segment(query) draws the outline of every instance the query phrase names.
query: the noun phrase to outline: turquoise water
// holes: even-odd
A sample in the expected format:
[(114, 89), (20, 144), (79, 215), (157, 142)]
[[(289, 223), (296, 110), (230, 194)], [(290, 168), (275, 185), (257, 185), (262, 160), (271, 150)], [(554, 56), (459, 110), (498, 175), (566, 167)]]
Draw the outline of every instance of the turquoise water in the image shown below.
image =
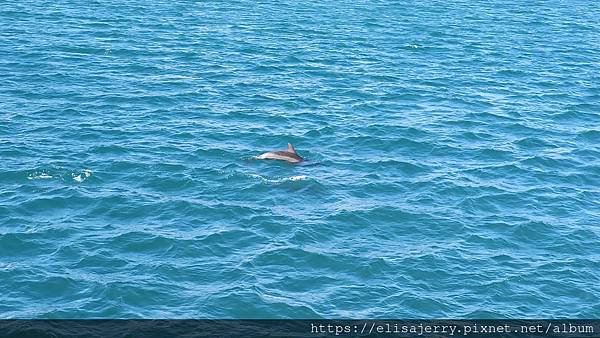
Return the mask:
[[(251, 318), (378, 317), (409, 318), (600, 317), (600, 4), (595, 1), (320, 1), (72, 1), (0, 2), (0, 310), (1, 318)], [(309, 161), (299, 165), (252, 159), (264, 151), (285, 148), (288, 141)]]

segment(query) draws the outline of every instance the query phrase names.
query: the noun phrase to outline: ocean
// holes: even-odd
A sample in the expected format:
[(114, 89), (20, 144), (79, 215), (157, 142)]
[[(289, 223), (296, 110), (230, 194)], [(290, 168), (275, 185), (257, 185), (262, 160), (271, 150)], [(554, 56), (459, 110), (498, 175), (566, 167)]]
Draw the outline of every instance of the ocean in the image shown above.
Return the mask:
[[(224, 1), (73, 0), (0, 2), (0, 317), (7, 318), (600, 318), (600, 2), (587, 0), (481, 1), (330, 1)], [(306, 161), (298, 165), (253, 158), (266, 151), (285, 149), (289, 141)]]

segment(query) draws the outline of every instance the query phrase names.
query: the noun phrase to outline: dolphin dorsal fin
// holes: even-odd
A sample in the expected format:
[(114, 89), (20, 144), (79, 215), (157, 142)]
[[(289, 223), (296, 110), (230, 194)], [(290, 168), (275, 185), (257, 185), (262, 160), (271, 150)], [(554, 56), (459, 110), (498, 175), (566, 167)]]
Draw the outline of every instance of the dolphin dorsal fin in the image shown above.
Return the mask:
[(292, 144), (290, 143), (288, 143), (287, 150), (287, 151), (291, 153), (296, 154), (296, 152)]

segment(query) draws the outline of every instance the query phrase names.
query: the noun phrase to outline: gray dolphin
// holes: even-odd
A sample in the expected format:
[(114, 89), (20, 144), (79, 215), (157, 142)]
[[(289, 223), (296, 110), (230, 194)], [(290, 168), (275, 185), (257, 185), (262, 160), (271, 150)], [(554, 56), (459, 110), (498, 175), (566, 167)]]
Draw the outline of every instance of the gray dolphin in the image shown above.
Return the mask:
[(303, 161), (303, 158), (298, 155), (295, 150), (291, 143), (288, 143), (287, 151), (279, 151), (267, 152), (256, 157), (258, 159), (264, 159), (281, 160), (293, 163), (299, 163)]

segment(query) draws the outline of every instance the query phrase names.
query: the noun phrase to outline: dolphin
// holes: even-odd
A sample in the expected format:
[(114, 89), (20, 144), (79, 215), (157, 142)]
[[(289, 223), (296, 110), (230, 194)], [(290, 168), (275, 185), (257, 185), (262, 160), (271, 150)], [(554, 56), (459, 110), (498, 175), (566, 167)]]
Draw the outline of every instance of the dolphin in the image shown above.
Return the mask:
[(258, 159), (264, 159), (281, 160), (293, 163), (299, 163), (303, 161), (303, 158), (298, 155), (295, 150), (291, 143), (288, 143), (287, 151), (277, 151), (267, 152), (256, 157)]

